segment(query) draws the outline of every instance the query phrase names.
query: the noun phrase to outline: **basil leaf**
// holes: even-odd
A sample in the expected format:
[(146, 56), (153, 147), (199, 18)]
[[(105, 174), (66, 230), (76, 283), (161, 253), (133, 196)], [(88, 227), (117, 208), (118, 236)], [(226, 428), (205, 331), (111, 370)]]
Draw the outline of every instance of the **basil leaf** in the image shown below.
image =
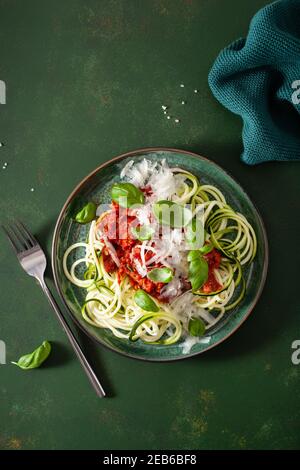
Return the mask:
[(151, 239), (155, 231), (154, 230), (152, 227), (143, 225), (143, 226), (136, 227), (132, 227), (131, 231), (135, 239), (137, 239), (141, 241), (146, 241)]
[(193, 292), (194, 291), (198, 290), (206, 281), (208, 277), (208, 264), (199, 251), (200, 250), (193, 250), (189, 252), (187, 259), (189, 263), (189, 276), (188, 278), (191, 283)]
[(158, 312), (159, 308), (152, 298), (144, 291), (140, 289), (136, 291), (134, 298), (136, 304), (142, 309), (146, 311), (154, 312)]
[(205, 245), (201, 248), (199, 249), (200, 253), (204, 255), (210, 253), (214, 248), (215, 247), (211, 244), (207, 244)]
[(96, 216), (96, 209), (97, 207), (95, 203), (91, 202), (89, 202), (79, 211), (75, 217), (76, 222), (80, 223), (81, 224), (85, 224), (91, 222)]
[(196, 217), (193, 217), (193, 218), (189, 224), (185, 227), (185, 238), (191, 249), (200, 249), (203, 245), (205, 238), (205, 232), (204, 227), (200, 219)]
[(202, 319), (196, 318), (191, 318), (189, 321), (188, 326), (188, 330), (190, 334), (190, 335), (198, 337), (204, 335), (206, 328), (205, 324)]
[(51, 351), (51, 346), (49, 342), (48, 341), (44, 341), (41, 346), (40, 346), (35, 350), (31, 353), (23, 356), (17, 361), (19, 362), (12, 362), (12, 364), (14, 364), (21, 368), (21, 369), (26, 370), (37, 368), (47, 359)]
[(186, 226), (190, 221), (192, 217), (192, 212), (188, 209), (182, 206), (171, 201), (165, 200), (161, 200), (153, 205), (153, 211), (154, 215), (159, 222), (163, 225), (167, 225), (173, 228), (180, 228)]
[(111, 195), (112, 200), (124, 208), (128, 208), (136, 204), (143, 204), (145, 199), (142, 191), (134, 185), (130, 183), (116, 183), (112, 186)]
[(172, 269), (166, 267), (164, 268), (155, 268), (150, 271), (147, 275), (148, 278), (152, 281), (156, 283), (160, 282), (162, 283), (166, 283), (170, 282), (173, 278), (173, 273)]
[(188, 254), (187, 259), (189, 262), (193, 261), (199, 258), (199, 250), (190, 250)]

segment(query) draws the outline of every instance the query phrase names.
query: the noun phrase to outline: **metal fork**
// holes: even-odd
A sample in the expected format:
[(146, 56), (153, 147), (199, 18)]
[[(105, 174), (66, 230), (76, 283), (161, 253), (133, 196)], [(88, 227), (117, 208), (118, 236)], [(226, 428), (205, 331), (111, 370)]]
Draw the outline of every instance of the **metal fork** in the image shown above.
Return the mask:
[(37, 280), (47, 297), (56, 314), (56, 315), (70, 342), (74, 350), (94, 389), (99, 397), (105, 397), (105, 393), (95, 373), (84, 354), (72, 331), (67, 323), (56, 302), (45, 282), (44, 275), (47, 263), (45, 254), (38, 242), (20, 221), (16, 221), (12, 224), (2, 227), (10, 242), (14, 250), (21, 265), (26, 272)]

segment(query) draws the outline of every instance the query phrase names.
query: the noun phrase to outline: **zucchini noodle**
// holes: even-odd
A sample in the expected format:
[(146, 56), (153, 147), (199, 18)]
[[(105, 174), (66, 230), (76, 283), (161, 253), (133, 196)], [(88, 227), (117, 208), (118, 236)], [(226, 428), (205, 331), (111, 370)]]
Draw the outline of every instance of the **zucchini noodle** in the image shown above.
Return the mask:
[[(207, 184), (201, 184), (196, 176), (185, 170), (178, 168), (169, 168), (166, 163), (154, 165), (144, 159), (141, 173), (137, 164), (127, 164), (122, 173), (123, 178), (133, 184), (137, 180), (150, 187), (158, 186), (154, 176), (161, 177), (163, 170), (167, 168), (168, 176), (163, 184), (171, 188), (167, 198), (175, 203), (183, 206), (189, 203), (193, 217), (202, 211), (205, 234), (205, 243), (210, 245), (219, 253), (220, 263), (211, 273), (218, 288), (211, 290), (201, 288), (193, 291), (188, 287), (182, 288), (182, 279), (187, 277), (186, 251), (180, 251), (184, 243), (176, 241), (180, 232), (173, 229), (168, 240), (144, 240), (138, 245), (140, 250), (140, 261), (135, 261), (137, 270), (141, 277), (156, 264), (173, 270), (174, 278), (161, 289), (170, 300), (164, 302), (163, 298), (153, 298), (158, 310), (153, 312), (145, 311), (135, 300), (136, 289), (132, 285), (130, 276), (126, 275), (120, 278), (117, 269), (112, 272), (106, 269), (105, 258), (106, 249), (119, 269), (117, 254), (112, 244), (99, 228), (99, 224), (111, 211), (104, 211), (98, 219), (91, 222), (87, 241), (74, 243), (65, 252), (62, 264), (65, 275), (70, 282), (86, 291), (85, 300), (82, 306), (82, 315), (84, 320), (95, 327), (109, 329), (113, 335), (123, 340), (136, 341), (140, 340), (145, 343), (165, 346), (170, 345), (189, 335), (189, 320), (197, 318), (204, 322), (206, 334), (229, 311), (235, 308), (242, 300), (246, 291), (243, 269), (245, 265), (252, 263), (257, 249), (257, 242), (254, 229), (244, 215), (236, 211), (228, 204), (224, 195), (217, 187)], [(154, 193), (145, 199), (145, 211), (156, 201)]]

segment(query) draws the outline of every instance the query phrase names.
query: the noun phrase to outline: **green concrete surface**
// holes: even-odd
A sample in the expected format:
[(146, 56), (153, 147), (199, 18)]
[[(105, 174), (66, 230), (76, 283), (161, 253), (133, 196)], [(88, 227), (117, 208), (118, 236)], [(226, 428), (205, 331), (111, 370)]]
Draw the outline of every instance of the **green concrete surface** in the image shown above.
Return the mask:
[[(167, 364), (143, 363), (117, 355), (93, 343), (81, 333), (76, 333), (111, 397), (101, 400), (96, 397), (39, 287), (21, 270), (2, 233), (0, 252), (0, 340), (6, 341), (7, 365), (0, 365), (0, 449), (295, 449), (300, 447), (300, 368), (291, 363), (291, 343), (300, 337), (299, 278), (299, 190), (300, 166), (296, 163), (272, 163), (250, 168), (240, 162), (241, 143), (241, 120), (224, 109), (212, 96), (207, 84), (208, 72), (218, 52), (231, 41), (246, 34), (249, 22), (256, 10), (269, 2), (259, 0), (0, 0), (0, 77), (7, 85), (7, 103), (0, 106), (0, 140), (4, 145), (0, 150), (0, 219), (19, 217), (34, 231), (49, 254), (55, 221), (66, 198), (78, 182), (99, 164), (121, 153), (141, 147), (158, 146), (178, 147), (205, 155), (221, 165), (235, 176), (254, 200), (265, 221), (270, 243), (270, 266), (265, 290), (252, 315), (234, 336), (213, 350), (190, 360)], [(52, 342), (53, 354), (41, 369), (25, 372), (9, 363), (38, 346), (45, 338)], [(162, 104), (169, 105), (172, 116), (180, 118), (180, 123), (166, 120), (161, 109)], [(50, 286), (54, 289), (49, 269)]]

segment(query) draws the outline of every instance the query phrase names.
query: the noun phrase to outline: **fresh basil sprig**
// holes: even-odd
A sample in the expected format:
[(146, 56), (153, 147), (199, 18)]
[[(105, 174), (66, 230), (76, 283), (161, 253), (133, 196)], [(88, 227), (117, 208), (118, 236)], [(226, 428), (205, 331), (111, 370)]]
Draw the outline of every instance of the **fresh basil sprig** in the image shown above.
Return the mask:
[(19, 358), (18, 362), (12, 362), (12, 364), (14, 364), (20, 368), (24, 370), (27, 370), (37, 368), (47, 359), (51, 351), (51, 346), (49, 342), (48, 341), (44, 341), (41, 346), (40, 346), (31, 353), (25, 355)]
[(124, 208), (129, 208), (136, 204), (143, 204), (145, 199), (143, 192), (141, 190), (131, 183), (116, 183), (112, 186), (111, 195), (112, 200)]
[(192, 286), (192, 290), (195, 291), (199, 289), (207, 280), (208, 276), (208, 263), (203, 257), (199, 250), (191, 250), (188, 255), (187, 259), (189, 263), (189, 280)]
[(159, 308), (152, 298), (144, 291), (140, 289), (136, 291), (134, 298), (135, 303), (142, 309), (146, 311), (153, 312), (158, 312)]
[(192, 213), (189, 209), (171, 201), (166, 200), (162, 200), (157, 202), (153, 206), (153, 211), (154, 215), (160, 224), (169, 226), (173, 228), (180, 228), (186, 226), (190, 221), (192, 217)]
[(165, 267), (161, 268), (155, 268), (150, 271), (147, 275), (148, 278), (152, 281), (156, 283), (166, 283), (170, 282), (173, 278), (174, 277), (172, 269)]
[(143, 225), (144, 226), (133, 227), (132, 226), (131, 231), (135, 239), (137, 239), (140, 241), (146, 241), (151, 239), (154, 233), (155, 232), (153, 228), (149, 226)]
[(96, 211), (97, 207), (95, 203), (91, 202), (89, 202), (76, 214), (75, 218), (76, 222), (80, 223), (81, 224), (85, 224), (90, 222), (95, 219), (96, 215)]
[(189, 321), (188, 326), (188, 330), (190, 334), (190, 335), (198, 337), (204, 335), (206, 328), (205, 324), (202, 319), (196, 318), (191, 318)]

